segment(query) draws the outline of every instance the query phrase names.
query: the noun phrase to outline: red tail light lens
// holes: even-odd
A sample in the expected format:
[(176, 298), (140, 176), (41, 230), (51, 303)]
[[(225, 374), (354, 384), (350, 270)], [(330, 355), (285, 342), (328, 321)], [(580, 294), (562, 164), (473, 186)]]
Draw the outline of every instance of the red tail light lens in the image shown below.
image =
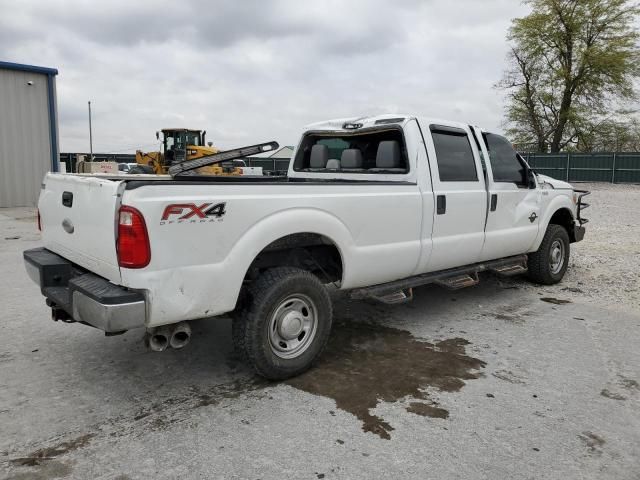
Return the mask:
[(41, 217), (39, 211), (39, 209), (37, 209), (37, 226), (39, 231), (42, 231), (41, 222)]
[(146, 267), (149, 263), (151, 258), (151, 253), (148, 234), (143, 215), (135, 208), (128, 206), (122, 206), (119, 211), (117, 247), (118, 261), (120, 266), (133, 269)]

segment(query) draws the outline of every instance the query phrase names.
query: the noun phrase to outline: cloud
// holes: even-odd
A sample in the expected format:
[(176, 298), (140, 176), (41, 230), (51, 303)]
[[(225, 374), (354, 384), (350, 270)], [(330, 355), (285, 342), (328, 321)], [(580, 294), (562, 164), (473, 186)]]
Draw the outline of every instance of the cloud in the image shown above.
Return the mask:
[(515, 0), (433, 0), (301, 2), (290, 0), (228, 2), (185, 0), (180, 2), (113, 0), (106, 2), (51, 0), (47, 2), (23, 1), (3, 11), (0, 21), (0, 59), (56, 67), (60, 72), (57, 80), (61, 146), (63, 152), (88, 150), (87, 100), (91, 99), (94, 113), (94, 151), (115, 151), (154, 143), (156, 129), (180, 125), (207, 130), (209, 138), (222, 148), (274, 139), (285, 145), (295, 142), (302, 125), (329, 118), (390, 112), (414, 113), (461, 120), (498, 129), (503, 115), (499, 97), (491, 86), (501, 77), (506, 51), (505, 35), (511, 19), (526, 12)]

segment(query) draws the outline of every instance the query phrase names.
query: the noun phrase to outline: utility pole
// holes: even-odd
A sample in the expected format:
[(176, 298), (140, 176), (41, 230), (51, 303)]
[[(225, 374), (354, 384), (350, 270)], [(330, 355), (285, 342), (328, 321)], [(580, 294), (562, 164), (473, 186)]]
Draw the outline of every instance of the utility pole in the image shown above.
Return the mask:
[(92, 137), (92, 122), (91, 105), (91, 101), (88, 101), (89, 124), (90, 145), (90, 161), (93, 161)]

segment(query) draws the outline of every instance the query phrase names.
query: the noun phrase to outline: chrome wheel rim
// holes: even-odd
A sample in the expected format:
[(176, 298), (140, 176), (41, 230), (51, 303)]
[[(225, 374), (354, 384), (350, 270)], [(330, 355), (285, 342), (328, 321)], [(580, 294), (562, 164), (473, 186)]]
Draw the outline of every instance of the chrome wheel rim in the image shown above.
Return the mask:
[(560, 240), (555, 240), (552, 244), (550, 249), (549, 260), (549, 264), (551, 273), (555, 275), (559, 273), (562, 269), (564, 265), (565, 259), (565, 248), (564, 243)]
[(317, 329), (317, 310), (315, 304), (307, 295), (295, 294), (287, 297), (279, 304), (270, 318), (269, 327), (269, 341), (272, 352), (280, 358), (289, 359), (295, 358), (303, 354), (311, 345)]

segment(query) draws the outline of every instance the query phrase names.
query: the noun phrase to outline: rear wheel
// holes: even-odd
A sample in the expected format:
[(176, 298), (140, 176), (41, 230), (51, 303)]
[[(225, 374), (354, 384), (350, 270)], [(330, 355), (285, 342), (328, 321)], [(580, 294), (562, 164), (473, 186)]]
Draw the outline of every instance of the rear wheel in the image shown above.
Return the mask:
[(570, 255), (570, 243), (569, 236), (565, 228), (559, 225), (551, 224), (548, 227), (540, 247), (536, 252), (529, 254), (528, 263), (528, 277), (534, 282), (547, 285), (555, 284), (561, 281), (567, 269)]
[(315, 275), (301, 269), (286, 267), (279, 267), (268, 270), (259, 276), (248, 289), (243, 308), (234, 316), (233, 337), (235, 348), (259, 375), (269, 379), (279, 380), (295, 376), (307, 370), (319, 356), (327, 342), (331, 328), (332, 316), (332, 308), (328, 291)]

